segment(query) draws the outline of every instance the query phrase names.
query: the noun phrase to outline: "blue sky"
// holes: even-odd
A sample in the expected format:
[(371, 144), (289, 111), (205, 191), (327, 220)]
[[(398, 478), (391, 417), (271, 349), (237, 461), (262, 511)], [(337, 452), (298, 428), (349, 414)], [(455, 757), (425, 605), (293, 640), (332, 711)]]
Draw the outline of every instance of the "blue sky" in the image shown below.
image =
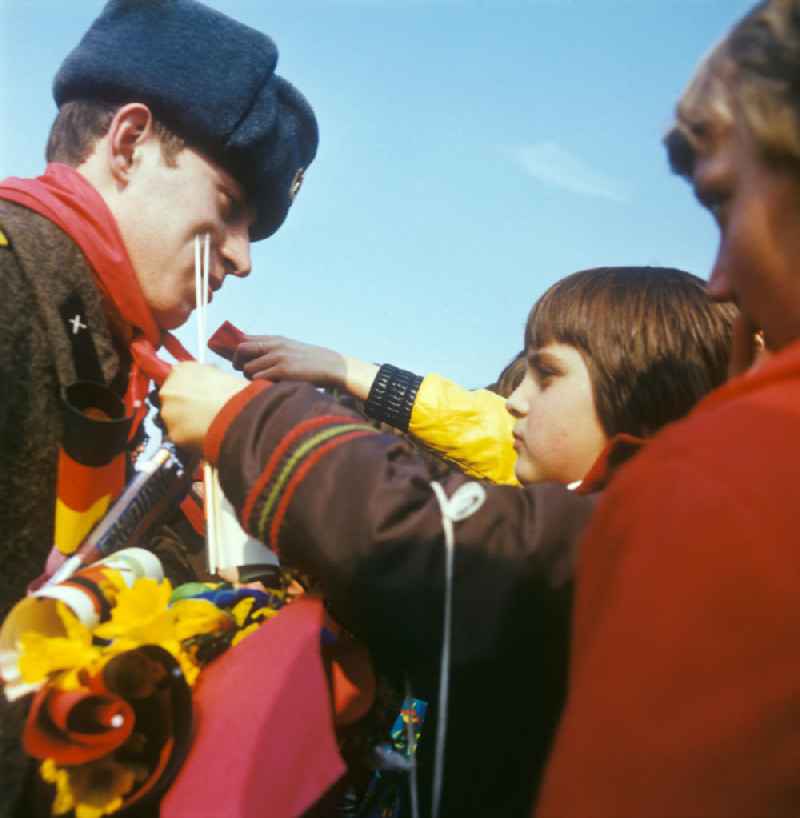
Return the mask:
[[(379, 362), (388, 361), (422, 373), (435, 370), (471, 387), (489, 383), (520, 346), (528, 308), (551, 282), (575, 270), (599, 265), (656, 264), (682, 267), (705, 278), (716, 249), (715, 229), (684, 183), (669, 174), (660, 141), (679, 93), (709, 46), (753, 4), (749, 0), (216, 0), (210, 4), (271, 35), (280, 49), (278, 71), (302, 90), (318, 113), (321, 146), (287, 222), (275, 236), (254, 246), (252, 276), (228, 282), (210, 307), (209, 328), (228, 318), (246, 331), (285, 334)], [(49, 87), (57, 67), (103, 5), (89, 0), (0, 0), (3, 23), (0, 33), (0, 177), (41, 173), (47, 131), (55, 111)], [(192, 350), (195, 330), (191, 322), (178, 333)]]

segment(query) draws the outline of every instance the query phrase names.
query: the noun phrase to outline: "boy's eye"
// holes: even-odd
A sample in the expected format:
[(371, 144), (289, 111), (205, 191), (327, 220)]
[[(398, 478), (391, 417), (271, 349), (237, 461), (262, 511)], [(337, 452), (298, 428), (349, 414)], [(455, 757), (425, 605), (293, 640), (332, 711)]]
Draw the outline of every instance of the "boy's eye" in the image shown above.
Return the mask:
[(530, 370), (536, 383), (541, 387), (545, 387), (560, 373), (556, 368), (537, 356), (533, 356), (529, 361)]

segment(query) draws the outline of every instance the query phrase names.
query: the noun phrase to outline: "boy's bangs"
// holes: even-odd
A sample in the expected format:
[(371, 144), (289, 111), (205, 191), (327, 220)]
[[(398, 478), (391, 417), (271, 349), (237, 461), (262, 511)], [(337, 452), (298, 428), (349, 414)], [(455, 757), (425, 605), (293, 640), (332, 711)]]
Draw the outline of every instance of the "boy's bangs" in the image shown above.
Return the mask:
[(531, 310), (526, 329), (526, 348), (537, 349), (551, 343), (568, 344), (587, 354), (589, 350), (589, 340), (587, 328), (591, 326), (597, 327), (597, 322), (604, 311), (601, 304), (597, 287), (592, 287), (592, 282), (583, 277), (579, 278), (573, 275), (558, 282), (548, 289)]

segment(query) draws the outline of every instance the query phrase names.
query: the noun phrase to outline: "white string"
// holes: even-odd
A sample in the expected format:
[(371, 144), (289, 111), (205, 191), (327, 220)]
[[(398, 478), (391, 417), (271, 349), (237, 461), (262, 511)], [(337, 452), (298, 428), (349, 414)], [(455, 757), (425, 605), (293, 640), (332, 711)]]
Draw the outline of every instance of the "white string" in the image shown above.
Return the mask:
[[(195, 237), (195, 272), (197, 351), (196, 358), (199, 363), (206, 363), (207, 328), (206, 318), (208, 305), (210, 242), (210, 235), (206, 232), (203, 237), (202, 264), (201, 259), (200, 236)], [(218, 563), (219, 541), (216, 510), (218, 503), (214, 470), (208, 463), (203, 463), (204, 507), (205, 513), (207, 562), (209, 573), (213, 574), (217, 573)]]
[(440, 484), (433, 480), (431, 487), (440, 507), (445, 540), (445, 569), (444, 614), (437, 725), (431, 811), (432, 818), (438, 818), (440, 806), (443, 781), (445, 742), (448, 705), (451, 643), (452, 593), (454, 552), (455, 545), (453, 523), (465, 519), (479, 509), (486, 497), (485, 489), (478, 483), (473, 482), (465, 483), (457, 489), (449, 500)]
[(196, 297), (195, 301), (196, 309), (196, 358), (199, 363), (205, 363), (205, 340), (202, 290), (200, 237), (195, 235), (195, 242), (194, 246), (195, 254), (195, 283)]
[(202, 362), (205, 363), (206, 357), (206, 350), (208, 334), (207, 329), (208, 296), (209, 290), (209, 277), (210, 237), (210, 233), (204, 233), (204, 240), (203, 266), (202, 285), (202, 328), (203, 326)]

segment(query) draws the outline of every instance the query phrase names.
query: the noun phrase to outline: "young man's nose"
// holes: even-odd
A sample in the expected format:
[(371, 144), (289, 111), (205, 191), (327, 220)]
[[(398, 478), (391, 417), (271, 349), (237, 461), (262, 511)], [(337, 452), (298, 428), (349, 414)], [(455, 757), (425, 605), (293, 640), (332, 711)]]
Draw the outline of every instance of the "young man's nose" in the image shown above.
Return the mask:
[(225, 275), (234, 275), (241, 278), (248, 276), (251, 271), (251, 259), (249, 234), (246, 228), (228, 233), (222, 248), (222, 262)]

